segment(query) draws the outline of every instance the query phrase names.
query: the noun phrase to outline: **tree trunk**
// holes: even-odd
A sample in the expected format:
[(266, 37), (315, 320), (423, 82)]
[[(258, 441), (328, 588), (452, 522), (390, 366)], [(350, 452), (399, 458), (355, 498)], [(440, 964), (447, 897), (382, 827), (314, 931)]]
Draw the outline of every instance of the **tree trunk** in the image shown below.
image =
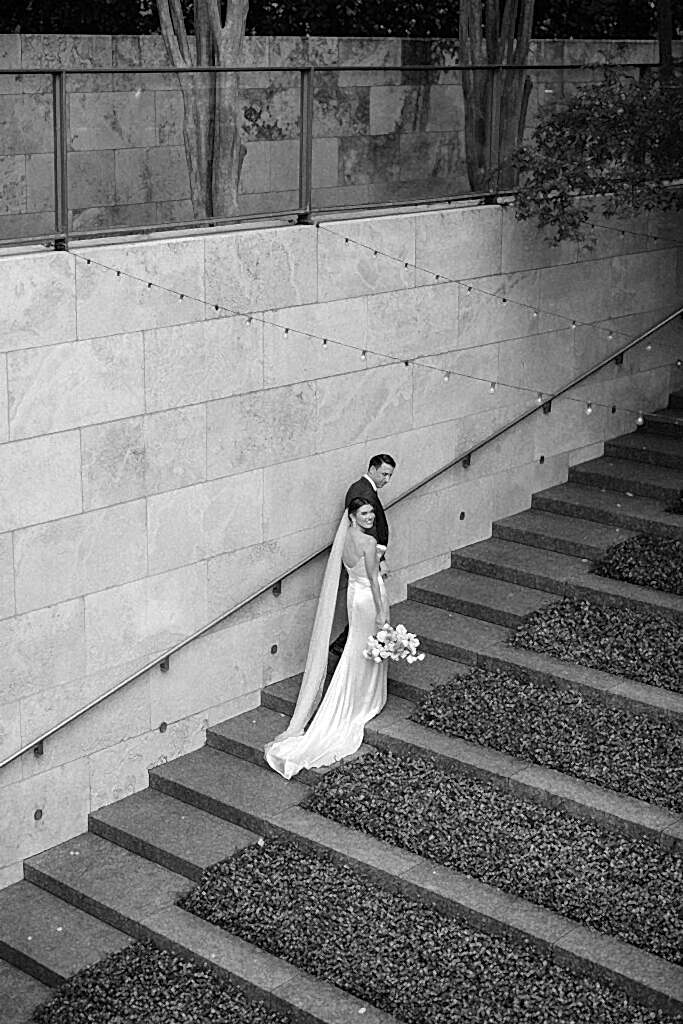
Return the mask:
[(657, 13), (659, 52), (660, 78), (669, 80), (673, 75), (672, 37), (673, 33), (673, 25), (671, 0), (657, 0)]
[[(214, 217), (226, 218), (237, 214), (239, 182), (245, 151), (240, 139), (239, 77), (237, 73), (215, 71), (178, 74), (184, 105), (183, 133), (194, 218), (205, 220)], [(234, 65), (240, 57), (249, 0), (227, 0), (225, 23), (221, 20), (221, 0), (195, 0), (195, 40), (189, 39), (185, 29), (180, 0), (157, 0), (160, 24), (170, 62), (177, 67)]]
[(504, 64), (500, 70), (463, 71), (463, 88), (465, 104), (465, 144), (468, 173), (471, 189), (478, 192), (513, 187), (518, 179), (509, 159), (523, 136), (531, 84), (522, 67), (527, 61), (533, 20), (534, 0), (468, 0), (460, 0), (460, 64)]

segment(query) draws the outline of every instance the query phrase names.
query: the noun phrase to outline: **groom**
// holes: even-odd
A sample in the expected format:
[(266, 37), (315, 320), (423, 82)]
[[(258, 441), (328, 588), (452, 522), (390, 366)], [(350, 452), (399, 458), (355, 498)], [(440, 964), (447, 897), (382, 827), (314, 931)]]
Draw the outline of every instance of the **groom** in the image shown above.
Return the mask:
[[(368, 532), (374, 536), (378, 544), (386, 548), (388, 544), (389, 532), (386, 516), (379, 495), (379, 490), (388, 484), (391, 479), (397, 463), (390, 455), (382, 453), (374, 456), (370, 460), (367, 472), (349, 487), (345, 499), (345, 508), (356, 497), (363, 497), (371, 504), (375, 512), (375, 520), (374, 525)], [(385, 558), (382, 552), (380, 563)]]
[[(375, 520), (372, 528), (368, 531), (385, 550), (388, 544), (389, 534), (387, 519), (378, 492), (389, 483), (396, 466), (395, 460), (388, 454), (382, 453), (371, 457), (367, 472), (350, 486), (345, 496), (345, 508), (356, 497), (364, 497), (375, 511)], [(341, 655), (348, 635), (348, 624), (330, 647), (330, 653), (338, 657)], [(383, 551), (380, 555), (380, 571), (385, 578), (387, 574)]]

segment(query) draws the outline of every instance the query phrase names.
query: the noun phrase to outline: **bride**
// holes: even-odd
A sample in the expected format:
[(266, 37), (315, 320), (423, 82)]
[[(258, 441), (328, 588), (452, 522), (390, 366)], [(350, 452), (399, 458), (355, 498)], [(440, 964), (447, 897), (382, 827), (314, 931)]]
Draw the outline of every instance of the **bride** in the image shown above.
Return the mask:
[[(389, 621), (389, 607), (384, 582), (379, 571), (379, 558), (383, 550), (367, 532), (374, 523), (375, 511), (365, 498), (359, 497), (352, 500), (341, 521), (333, 543), (324, 577), (302, 682), (293, 716), (287, 729), (264, 747), (266, 762), (288, 780), (302, 769), (329, 765), (355, 752), (362, 744), (365, 724), (381, 710), (386, 701), (387, 661), (377, 663), (362, 656), (368, 638)], [(344, 649), (324, 698), (308, 728), (306, 724), (322, 691), (326, 674), (329, 640), (342, 561), (349, 575), (347, 602), (349, 629)]]

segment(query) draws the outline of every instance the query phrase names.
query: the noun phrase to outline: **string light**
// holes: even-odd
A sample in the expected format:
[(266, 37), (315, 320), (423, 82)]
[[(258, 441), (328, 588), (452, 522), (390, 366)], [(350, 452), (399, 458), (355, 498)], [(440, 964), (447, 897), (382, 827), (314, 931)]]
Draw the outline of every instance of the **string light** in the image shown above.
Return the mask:
[(612, 340), (614, 336), (614, 334), (612, 330), (611, 329), (608, 333), (608, 340)]
[(645, 347), (646, 352), (650, 352), (652, 349), (652, 343), (650, 342), (648, 342)]
[[(418, 365), (431, 370), (440, 370), (445, 380), (449, 380), (452, 372), (458, 376), (476, 381), (484, 381), (486, 380), (464, 372), (445, 370), (426, 362), (424, 358), (404, 359), (385, 353), (374, 353), (384, 359), (394, 363), (403, 362), (407, 368), (412, 364)], [(73, 253), (75, 258), (83, 260), (89, 265), (94, 263), (102, 269), (110, 272), (114, 271), (118, 279), (123, 275), (130, 279), (146, 285), (149, 290), (153, 285), (160, 290), (176, 296), (181, 300), (185, 298), (185, 293), (178, 293), (173, 289), (151, 282), (119, 269), (94, 261), (90, 258), (86, 258)], [(257, 317), (226, 307), (221, 307), (218, 303), (214, 304), (214, 310), (218, 311), (222, 308), (227, 313), (233, 316), (245, 317), (249, 325), (255, 320), (265, 325), (274, 327), (279, 326), (261, 316)], [(323, 347), (327, 347), (328, 342), (349, 349), (358, 351), (357, 346), (335, 339), (321, 338)], [(301, 330), (293, 329), (295, 333), (314, 340), (320, 337), (312, 333)], [(528, 392), (534, 389), (514, 384), (510, 384), (505, 386), (521, 392)], [(544, 396), (540, 390), (537, 394), (537, 401), (538, 405), (544, 405)], [(582, 402), (582, 399), (561, 396), (560, 400), (576, 402)], [(489, 393), (494, 393), (496, 389), (496, 381), (489, 381)], [(591, 414), (593, 407), (593, 403), (589, 401), (586, 405), (586, 414)], [(193, 300), (206, 306), (212, 305), (201, 298)], [(369, 350), (363, 349), (361, 353), (361, 359), (365, 361)], [(639, 412), (637, 421), (640, 426), (644, 421), (643, 414)], [(683, 360), (678, 359), (675, 364), (679, 369), (683, 364)], [(288, 327), (283, 329), (285, 336), (291, 332)], [(466, 288), (469, 294), (473, 287), (470, 283)], [(527, 308), (533, 308), (524, 303), (516, 303)], [(537, 316), (539, 311), (535, 308), (532, 315)], [(461, 281), (454, 281), (450, 283), (465, 284)], [(613, 330), (609, 331), (609, 337), (613, 337)], [(478, 289), (485, 294), (491, 294), (482, 289)], [(345, 237), (345, 242), (349, 243), (351, 239)], [(572, 326), (576, 326), (576, 321), (572, 321)], [(391, 260), (396, 257), (386, 256)], [(434, 275), (438, 280), (441, 275)], [(648, 350), (652, 347), (648, 342)], [(379, 254), (379, 250), (372, 251)], [(519, 339), (506, 339), (510, 341)], [(635, 411), (625, 409), (624, 411)], [(363, 243), (354, 243), (360, 245)], [(613, 406), (613, 410), (617, 409)]]
[(636, 422), (638, 426), (642, 426), (644, 423), (644, 417), (641, 411), (639, 413), (636, 419)]
[(533, 318), (538, 318), (539, 314), (538, 310), (534, 309), (532, 315)]
[(179, 301), (182, 301), (184, 299), (184, 295), (182, 294), (183, 293), (179, 294)]
[(571, 329), (574, 330), (576, 329), (577, 325), (576, 321), (574, 319), (571, 324)]

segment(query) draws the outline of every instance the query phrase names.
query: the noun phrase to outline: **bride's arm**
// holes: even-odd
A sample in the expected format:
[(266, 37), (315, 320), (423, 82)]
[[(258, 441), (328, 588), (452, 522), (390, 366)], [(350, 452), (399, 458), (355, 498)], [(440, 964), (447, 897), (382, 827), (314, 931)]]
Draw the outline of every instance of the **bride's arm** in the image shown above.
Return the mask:
[(368, 542), (364, 544), (363, 551), (365, 568), (370, 583), (375, 609), (375, 622), (378, 629), (385, 625), (387, 618), (383, 611), (383, 606), (379, 581), (379, 557), (376, 544), (372, 538), (368, 538)]

